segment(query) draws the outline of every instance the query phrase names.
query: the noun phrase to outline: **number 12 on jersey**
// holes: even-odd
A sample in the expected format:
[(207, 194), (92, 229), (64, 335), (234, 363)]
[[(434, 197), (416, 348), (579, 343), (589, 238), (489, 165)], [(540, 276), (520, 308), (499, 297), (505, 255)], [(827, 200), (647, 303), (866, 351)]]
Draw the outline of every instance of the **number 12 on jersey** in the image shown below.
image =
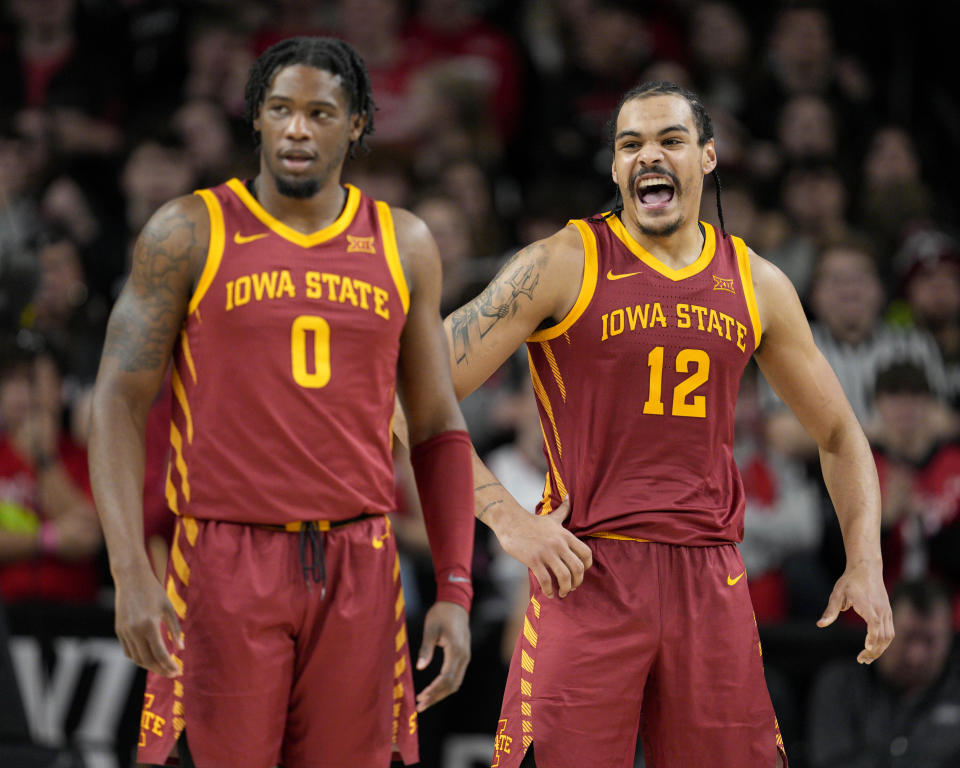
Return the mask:
[[(692, 394), (709, 379), (710, 358), (706, 351), (697, 349), (681, 349), (677, 354), (675, 361), (675, 371), (690, 374), (674, 388), (673, 393), (671, 415), (678, 416), (706, 418), (706, 399), (704, 395)], [(649, 351), (647, 363), (650, 370), (648, 399), (643, 406), (643, 413), (651, 415), (663, 415), (665, 411), (662, 394), (664, 359), (664, 347), (658, 346)]]

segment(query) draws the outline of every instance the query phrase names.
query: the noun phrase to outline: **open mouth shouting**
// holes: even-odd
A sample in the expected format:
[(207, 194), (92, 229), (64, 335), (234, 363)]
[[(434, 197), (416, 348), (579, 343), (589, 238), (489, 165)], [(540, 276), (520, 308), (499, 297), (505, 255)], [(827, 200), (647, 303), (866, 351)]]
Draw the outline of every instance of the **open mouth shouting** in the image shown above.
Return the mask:
[(666, 208), (673, 200), (679, 185), (672, 174), (664, 173), (652, 174), (648, 173), (634, 180), (634, 193), (641, 207), (647, 210), (658, 210)]

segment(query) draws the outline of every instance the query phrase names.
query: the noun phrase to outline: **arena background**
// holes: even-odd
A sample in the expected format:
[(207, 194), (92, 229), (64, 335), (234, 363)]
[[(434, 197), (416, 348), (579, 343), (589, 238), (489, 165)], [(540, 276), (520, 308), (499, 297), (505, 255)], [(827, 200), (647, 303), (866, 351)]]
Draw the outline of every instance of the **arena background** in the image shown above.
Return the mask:
[[(349, 161), (345, 177), (376, 197), (411, 209), (427, 220), (440, 246), (445, 269), (444, 311), (473, 295), (517, 247), (611, 204), (606, 122), (622, 91), (645, 79), (671, 79), (701, 93), (715, 121), (726, 226), (790, 274), (813, 320), (817, 254), (836, 240), (865, 242), (884, 292), (877, 322), (924, 329), (905, 289), (920, 266), (960, 260), (955, 238), (960, 110), (945, 3), (917, 4), (893, 0), (851, 0), (841, 3), (561, 0), (3, 0), (0, 33), (0, 332), (16, 345), (53, 349), (63, 378), (60, 415), (64, 431), (82, 451), (90, 386), (95, 375), (106, 317), (126, 274), (131, 241), (153, 210), (170, 197), (256, 171), (249, 131), (242, 121), (243, 85), (250, 64), (268, 45), (289, 35), (331, 33), (353, 42), (369, 62), (378, 109), (371, 154)], [(9, 643), (0, 642), (0, 765), (132, 766), (143, 680), (113, 639), (112, 589), (102, 550), (87, 563), (95, 586), (81, 595), (46, 584), (0, 593)], [(864, 628), (854, 619), (820, 631), (813, 624), (843, 563), (838, 532), (814, 462), (800, 460), (802, 483), (817, 501), (799, 539), (791, 521), (765, 527), (770, 538), (755, 543), (758, 613), (768, 678), (793, 768), (807, 766), (807, 709), (812, 680), (828, 660), (855, 657)], [(479, 525), (475, 561), (477, 600), (472, 616), (473, 658), (462, 692), (421, 716), (422, 766), (462, 768), (489, 765), (518, 586), (524, 579)], [(527, 491), (531, 414), (524, 362), (518, 360), (463, 404), (478, 449)], [(402, 470), (398, 476), (398, 513), (412, 648), (433, 586), (415, 502)], [(927, 556), (920, 570), (897, 558), (900, 531), (891, 526), (884, 541), (894, 549), (888, 580), (935, 571), (957, 592), (956, 535), (920, 546)], [(960, 395), (960, 350), (945, 332), (936, 336), (945, 378), (936, 388), (944, 434), (950, 433)], [(777, 407), (758, 383), (749, 434), (762, 435)], [(146, 499), (149, 529), (160, 551), (169, 525), (160, 496)], [(953, 496), (937, 531), (953, 531), (958, 505)], [(712, 183), (707, 183), (702, 217), (716, 224)], [(952, 314), (941, 323), (960, 330), (960, 280)], [(774, 461), (760, 438), (749, 466)], [(9, 489), (0, 466), (0, 504)], [(0, 556), (0, 571), (19, 565)], [(418, 689), (437, 671), (417, 675)], [(765, 486), (770, 507), (777, 489)]]

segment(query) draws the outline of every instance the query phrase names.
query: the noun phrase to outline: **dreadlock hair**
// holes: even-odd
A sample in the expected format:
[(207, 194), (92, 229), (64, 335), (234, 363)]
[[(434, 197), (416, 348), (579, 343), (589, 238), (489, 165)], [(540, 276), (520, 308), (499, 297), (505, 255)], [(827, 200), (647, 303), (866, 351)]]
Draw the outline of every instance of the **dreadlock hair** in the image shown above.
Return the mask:
[[(304, 65), (329, 72), (340, 77), (343, 90), (347, 97), (351, 116), (358, 114), (367, 117), (360, 137), (350, 143), (349, 154), (353, 157), (370, 150), (364, 139), (374, 131), (374, 112), (376, 108), (373, 98), (369, 74), (362, 58), (353, 46), (343, 40), (327, 37), (295, 37), (282, 40), (269, 48), (252, 64), (245, 89), (245, 105), (244, 118), (251, 128), (265, 97), (268, 87), (279, 70), (294, 65)], [(260, 150), (261, 138), (259, 131), (253, 129), (253, 138), (256, 151)]]
[[(714, 138), (714, 129), (712, 121), (698, 95), (671, 82), (663, 81), (648, 81), (634, 87), (626, 92), (613, 112), (607, 125), (609, 146), (613, 151), (615, 143), (617, 120), (624, 105), (634, 99), (660, 95), (675, 95), (684, 99), (690, 106), (698, 133), (698, 146), (702, 147), (710, 140)], [(721, 185), (718, 172), (715, 167), (711, 173), (716, 189), (716, 202), (722, 237), (726, 236), (721, 200)], [(623, 200), (618, 186), (614, 207), (603, 219), (619, 214), (623, 209)]]

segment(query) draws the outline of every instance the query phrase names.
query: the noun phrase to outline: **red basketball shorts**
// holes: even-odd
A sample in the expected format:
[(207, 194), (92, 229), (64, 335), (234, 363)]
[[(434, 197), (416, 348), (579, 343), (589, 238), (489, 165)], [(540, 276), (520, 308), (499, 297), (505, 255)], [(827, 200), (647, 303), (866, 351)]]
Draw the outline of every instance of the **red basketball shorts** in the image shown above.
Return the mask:
[(531, 598), (512, 659), (495, 741), (493, 768), (517, 768), (532, 743), (538, 768), (632, 768), (639, 731), (648, 768), (775, 768), (779, 749), (786, 766), (779, 730), (764, 679), (759, 639), (741, 558), (736, 545), (689, 547), (588, 537), (594, 560), (581, 586), (564, 598), (546, 598), (531, 577)]
[(184, 631), (183, 675), (171, 680), (149, 673), (141, 721), (138, 760), (150, 764), (164, 764), (184, 727), (195, 763), (202, 768), (271, 768), (279, 763), (288, 768), (337, 768), (355, 766), (387, 768), (395, 750), (408, 763), (417, 762), (416, 717), (396, 546), (386, 517), (373, 517), (323, 533), (326, 564), (326, 596), (317, 582), (309, 591), (301, 567), (298, 534), (227, 523), (180, 518), (174, 536), (165, 584)]

